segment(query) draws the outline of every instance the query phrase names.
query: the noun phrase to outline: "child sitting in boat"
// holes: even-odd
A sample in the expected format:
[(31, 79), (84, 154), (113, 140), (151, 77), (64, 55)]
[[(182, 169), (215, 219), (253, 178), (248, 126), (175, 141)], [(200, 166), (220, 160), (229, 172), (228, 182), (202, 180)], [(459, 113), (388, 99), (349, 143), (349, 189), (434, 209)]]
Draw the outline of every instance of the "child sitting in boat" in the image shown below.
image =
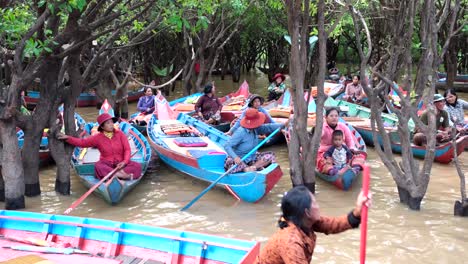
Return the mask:
[[(353, 158), (353, 154), (349, 148), (343, 143), (343, 131), (339, 130), (334, 130), (332, 134), (332, 145), (324, 154), (324, 159), (333, 164), (333, 167), (329, 169), (328, 174), (333, 175), (337, 174), (340, 170), (346, 167), (349, 167), (350, 162)], [(357, 165), (353, 170), (357, 173), (361, 169)]]

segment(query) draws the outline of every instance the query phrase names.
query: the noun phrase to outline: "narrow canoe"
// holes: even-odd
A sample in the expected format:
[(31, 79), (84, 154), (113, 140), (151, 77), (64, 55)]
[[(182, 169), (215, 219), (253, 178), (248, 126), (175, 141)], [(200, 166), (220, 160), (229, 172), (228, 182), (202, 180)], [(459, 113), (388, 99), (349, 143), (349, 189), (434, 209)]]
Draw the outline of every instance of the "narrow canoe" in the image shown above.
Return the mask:
[[(351, 188), (354, 181), (361, 173), (361, 170), (357, 173), (350, 168), (340, 170), (337, 174), (333, 175), (334, 176), (322, 173), (315, 169), (314, 174), (321, 179), (328, 183), (332, 184), (341, 190), (348, 190)], [(354, 127), (347, 123), (342, 119), (340, 118), (339, 122), (344, 122), (348, 127), (352, 133), (354, 138), (356, 145), (355, 149), (359, 149), (362, 154), (360, 154), (363, 158), (361, 163), (356, 163), (356, 165), (363, 165), (367, 156), (367, 149), (364, 141), (358, 131)], [(285, 133), (286, 140), (289, 145), (290, 134), (289, 136), (290, 131), (289, 129), (283, 133)], [(308, 123), (315, 124), (315, 120), (308, 120)]]
[[(72, 164), (80, 179), (87, 188), (93, 187), (100, 180), (95, 177), (94, 168), (95, 163), (99, 160), (100, 156), (99, 150), (92, 148), (84, 148), (76, 147), (72, 157)], [(140, 163), (142, 168), (142, 176), (144, 175), (151, 157), (151, 148), (148, 142), (144, 136), (128, 123), (124, 122), (116, 124), (121, 131), (127, 135), (131, 149), (132, 156), (131, 160)], [(102, 197), (107, 202), (112, 205), (116, 204), (132, 189), (140, 182), (143, 177), (133, 180), (121, 180), (114, 176), (106, 182), (100, 185), (94, 192)], [(87, 123), (81, 136), (86, 137), (92, 134), (93, 130), (97, 129), (98, 125), (97, 123)], [(105, 100), (99, 113), (101, 114), (105, 112), (113, 116), (113, 110), (107, 102), (107, 100)]]
[[(96, 106), (99, 100), (96, 94), (92, 92), (84, 92), (79, 95), (76, 102), (76, 106), (79, 107)], [(26, 97), (25, 95), (25, 100), (28, 105), (28, 108), (33, 107), (39, 102), (40, 98), (40, 91), (28, 91)], [(137, 101), (144, 93), (143, 88), (133, 91), (129, 91), (127, 101), (132, 102)], [(117, 92), (113, 89), (112, 93), (114, 96)]]
[[(347, 115), (351, 118), (344, 117), (345, 120), (357, 130), (368, 145), (373, 146), (373, 141), (374, 137), (370, 123), (370, 109), (362, 106), (342, 101), (335, 103), (337, 101), (329, 98), (326, 102), (326, 105), (331, 106), (345, 106)], [(396, 128), (398, 124), (398, 120), (396, 116), (392, 114), (382, 114), (383, 119), (386, 131), (389, 133), (392, 151), (395, 153), (401, 153), (402, 150), (400, 138)], [(437, 146), (436, 145), (434, 161), (445, 164), (450, 162), (454, 158), (452, 143), (448, 142)], [(456, 140), (457, 150), (457, 154), (459, 155), (463, 152), (465, 147), (468, 147), (468, 141), (467, 136), (461, 136)], [(424, 158), (426, 153), (426, 147), (418, 146), (412, 144), (411, 148), (414, 156), (418, 158)], [(414, 123), (411, 119), (409, 126), (410, 130), (414, 130)], [(380, 144), (382, 144), (382, 139), (379, 135), (377, 139)]]
[[(17, 211), (0, 210), (0, 262), (25, 263), (18, 259), (34, 256), (39, 259), (45, 259), (58, 264), (80, 263), (95, 264), (144, 263), (160, 264), (165, 263), (201, 263), (210, 264), (233, 263), (249, 264), (254, 262), (259, 253), (260, 247), (259, 242), (242, 240), (180, 230), (100, 219)], [(46, 246), (36, 247), (18, 241), (33, 241)], [(47, 254), (30, 251), (34, 248), (46, 252), (58, 252), (55, 254)], [(26, 250), (24, 251), (14, 250), (14, 248)]]
[[(362, 170), (357, 173), (350, 168), (346, 168), (341, 170), (335, 175), (330, 175), (319, 172), (316, 168), (315, 175), (325, 181), (334, 185), (339, 189), (346, 191), (350, 189), (355, 179), (361, 174)], [(360, 146), (360, 150), (363, 153), (364, 157), (367, 157), (367, 151), (365, 143), (358, 131), (354, 127), (347, 123), (342, 119), (340, 117), (340, 122), (344, 122), (352, 133), (354, 137), (354, 141), (358, 143), (356, 146)], [(361, 164), (358, 165), (364, 165), (364, 158)]]
[[(173, 168), (191, 176), (197, 179), (212, 183), (225, 173), (224, 162), (227, 156), (223, 146), (228, 139), (228, 137), (218, 130), (194, 118), (180, 112), (176, 120), (157, 120), (153, 115), (148, 126), (148, 135), (151, 146), (158, 154), (160, 159)], [(274, 163), (260, 171), (250, 172), (241, 172), (233, 174), (228, 174), (219, 181), (218, 186), (226, 188), (233, 196), (240, 200), (247, 202), (256, 202), (263, 198), (274, 186), (279, 180), (283, 174), (279, 164)], [(198, 137), (192, 137), (189, 139), (199, 142), (203, 142), (205, 146), (200, 147), (180, 146), (176, 144), (176, 140), (186, 140), (190, 138), (165, 134), (160, 127), (171, 124), (187, 125), (194, 128), (204, 136)]]
[[(223, 132), (227, 132), (230, 128), (231, 122), (239, 115), (243, 104), (249, 95), (249, 85), (245, 80), (237, 91), (219, 98), (219, 99), (224, 106), (221, 112), (221, 119), (220, 124), (212, 126)], [(195, 105), (199, 98), (204, 93), (196, 93), (191, 95), (179, 98), (169, 102), (169, 106), (176, 112), (193, 113), (195, 109)], [(145, 118), (142, 113), (137, 112), (130, 116), (129, 122), (142, 133), (146, 136), (146, 126), (137, 124), (136, 119), (144, 119), (149, 121), (151, 114), (145, 115)], [(155, 106), (158, 100), (163, 101), (167, 100), (160, 94), (155, 96)], [(230, 102), (236, 98), (242, 101)]]
[[(43, 138), (42, 136), (39, 151), (39, 156), (40, 166), (44, 166), (52, 162), (50, 151), (48, 144), (48, 140), (47, 133), (48, 129), (45, 129), (43, 133)], [(85, 126), (86, 122), (84, 120), (79, 114), (75, 112), (75, 115), (74, 113), (76, 128), (78, 129)], [(17, 128), (16, 134), (18, 138), (18, 144), (21, 150), (24, 144), (24, 131), (23, 131), (19, 128)], [(63, 107), (59, 107), (59, 111), (63, 111)]]

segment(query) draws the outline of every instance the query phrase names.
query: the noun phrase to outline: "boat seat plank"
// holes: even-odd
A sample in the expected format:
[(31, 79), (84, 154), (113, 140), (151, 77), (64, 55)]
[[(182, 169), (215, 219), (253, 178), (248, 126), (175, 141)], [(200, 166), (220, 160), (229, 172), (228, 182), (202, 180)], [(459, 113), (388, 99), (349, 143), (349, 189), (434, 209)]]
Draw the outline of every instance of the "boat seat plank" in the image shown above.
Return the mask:
[(183, 154), (186, 155), (188, 154), (187, 150), (211, 150), (219, 152), (225, 153), (224, 149), (223, 149), (211, 141), (206, 137), (200, 137), (200, 139), (201, 139), (207, 143), (207, 146), (203, 147), (181, 147), (175, 144), (173, 140), (175, 138), (165, 138), (163, 139), (164, 143), (168, 146), (168, 148), (172, 150)]
[(153, 260), (144, 260), (144, 259), (132, 256), (124, 255), (120, 255), (114, 258), (117, 260), (123, 261), (122, 262), (122, 264), (164, 264), (164, 262), (157, 261)]

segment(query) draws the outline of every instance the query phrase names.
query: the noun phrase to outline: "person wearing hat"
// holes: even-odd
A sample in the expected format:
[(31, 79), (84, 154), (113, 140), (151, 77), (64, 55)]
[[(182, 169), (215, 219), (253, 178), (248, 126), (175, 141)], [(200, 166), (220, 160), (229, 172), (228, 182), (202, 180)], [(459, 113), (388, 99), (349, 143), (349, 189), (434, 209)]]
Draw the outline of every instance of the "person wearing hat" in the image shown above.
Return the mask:
[(69, 144), (84, 148), (89, 147), (93, 147), (98, 149), (100, 153), (100, 159), (95, 165), (95, 175), (98, 179), (102, 179), (109, 173), (116, 168), (120, 170), (114, 175), (121, 179), (131, 180), (140, 178), (142, 173), (141, 165), (138, 163), (130, 160), (131, 156), (131, 149), (127, 138), (125, 134), (113, 126), (117, 119), (106, 113), (102, 113), (97, 119), (99, 133), (86, 138), (78, 138), (60, 133), (57, 134), (57, 139), (64, 140)]
[(268, 88), (269, 93), (267, 101), (277, 100), (279, 99), (286, 89), (286, 85), (284, 84), (284, 80), (287, 78), (282, 73), (278, 73), (274, 75), (273, 80), (274, 80), (270, 85)]
[(227, 135), (232, 135), (234, 131), (238, 129), (240, 125), (240, 122), (245, 116), (247, 109), (252, 108), (257, 109), (257, 110), (265, 115), (265, 123), (275, 123), (275, 122), (269, 114), (267, 110), (265, 110), (262, 106), (264, 102), (264, 98), (257, 94), (253, 94), (249, 97), (248, 102), (248, 108), (243, 111), (241, 115), (235, 122), (228, 132), (224, 133)]
[[(433, 98), (433, 102), (436, 108), (436, 127), (437, 131), (436, 138), (437, 143), (442, 143), (446, 142), (450, 140), (450, 134), (451, 128), (449, 122), (449, 117), (448, 112), (444, 110), (445, 104), (445, 98), (439, 94), (435, 94)], [(417, 126), (413, 138), (413, 144), (420, 146), (425, 146), (427, 142), (426, 135), (422, 133), (422, 132)], [(421, 122), (428, 126), (428, 110), (425, 110), (420, 117)]]
[(263, 168), (275, 162), (275, 154), (272, 152), (264, 152), (262, 153), (258, 152), (249, 156), (241, 163), (241, 159), (254, 148), (259, 144), (259, 135), (271, 133), (278, 128), (284, 127), (288, 124), (280, 124), (276, 123), (270, 124), (264, 124), (266, 116), (254, 108), (247, 108), (245, 115), (240, 122), (240, 127), (236, 130), (234, 132), (232, 136), (226, 143), (224, 147), (228, 155), (225, 161), (225, 165), (224, 166), (226, 170), (230, 169), (235, 164), (239, 164), (236, 168), (232, 170), (232, 173), (240, 172), (255, 171)]
[(215, 95), (215, 87), (213, 83), (205, 85), (204, 90), (204, 95), (200, 97), (196, 104), (195, 103), (196, 118), (201, 120), (208, 124), (215, 124), (220, 121), (221, 117), (220, 113), (223, 106), (219, 100)]

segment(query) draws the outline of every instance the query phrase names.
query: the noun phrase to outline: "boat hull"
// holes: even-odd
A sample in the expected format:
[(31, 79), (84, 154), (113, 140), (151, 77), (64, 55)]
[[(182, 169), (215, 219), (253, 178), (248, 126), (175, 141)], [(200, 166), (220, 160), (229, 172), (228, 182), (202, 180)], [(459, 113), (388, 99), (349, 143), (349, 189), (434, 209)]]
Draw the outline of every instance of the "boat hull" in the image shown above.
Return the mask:
[[(259, 253), (260, 246), (258, 242), (241, 240), (191, 232), (174, 230), (165, 228), (112, 221), (108, 220), (58, 215), (52, 215), (28, 212), (1, 210), (0, 215), (0, 233), (3, 237), (0, 241), (0, 261), (11, 260), (21, 256), (36, 255), (56, 263), (81, 263), (94, 264), (121, 263), (124, 258), (129, 263), (144, 263), (203, 263), (210, 264), (233, 263), (252, 264)], [(14, 242), (12, 238), (27, 240), (38, 240), (44, 243), (55, 243), (55, 247), (41, 247), (45, 249), (64, 250), (63, 245), (68, 245), (68, 250), (80, 249), (89, 254), (43, 254), (27, 251), (16, 251), (8, 247), (24, 246), (24, 243)]]
[[(94, 192), (103, 198), (107, 203), (114, 205), (120, 202), (127, 193), (131, 190), (141, 181), (142, 177), (134, 180), (121, 180), (116, 177), (113, 177), (105, 183), (100, 185)], [(120, 130), (126, 134), (131, 139), (131, 146), (134, 146), (132, 150), (135, 154), (133, 155), (132, 160), (141, 164), (143, 176), (146, 171), (151, 157), (151, 148), (146, 138), (128, 123), (120, 123), (119, 126)], [(84, 149), (76, 147), (72, 157), (72, 163), (75, 170), (80, 178), (80, 181), (89, 189), (100, 181), (95, 177), (94, 170), (95, 161), (89, 162), (85, 162), (83, 158), (80, 157), (83, 150)], [(89, 123), (86, 128), (89, 134), (89, 129), (95, 125)]]
[[(86, 92), (84, 93), (80, 93), (80, 94), (76, 101), (76, 106), (79, 107), (97, 106), (99, 99), (95, 93), (90, 93)], [(28, 91), (26, 97), (25, 95), (25, 100), (28, 105), (28, 108), (34, 108), (35, 105), (39, 102), (40, 98), (40, 93), (37, 91)], [(140, 90), (128, 92), (128, 96), (127, 101), (129, 102), (133, 102), (138, 100), (144, 93), (143, 89), (140, 89)], [(112, 95), (116, 94), (116, 90), (112, 90)]]
[(315, 170), (315, 175), (321, 179), (327, 182), (332, 184), (336, 187), (341, 190), (347, 191), (351, 188), (354, 181), (361, 173), (360, 171), (357, 175), (352, 169), (351, 169), (350, 168), (340, 171), (335, 175), (330, 175), (324, 174), (320, 172), (317, 170)]
[[(172, 150), (176, 147), (168, 145), (168, 138), (156, 131), (159, 123), (165, 121), (159, 121), (153, 116), (148, 126), (148, 135), (151, 146), (162, 160), (171, 167), (197, 179), (211, 183), (215, 181), (225, 173), (224, 162), (227, 155), (221, 146), (229, 139), (223, 133), (212, 127), (194, 118), (181, 113), (178, 117), (178, 122), (195, 127), (200, 133), (208, 137), (207, 141), (215, 151), (195, 157), (187, 153), (191, 150), (201, 150), (194, 148), (187, 147), (182, 151), (178, 151)], [(250, 172), (241, 172), (232, 174), (228, 174), (218, 181), (218, 185), (226, 189), (238, 199), (247, 202), (255, 203), (264, 197), (270, 191), (283, 175), (280, 166), (276, 163), (274, 163), (260, 171)]]

